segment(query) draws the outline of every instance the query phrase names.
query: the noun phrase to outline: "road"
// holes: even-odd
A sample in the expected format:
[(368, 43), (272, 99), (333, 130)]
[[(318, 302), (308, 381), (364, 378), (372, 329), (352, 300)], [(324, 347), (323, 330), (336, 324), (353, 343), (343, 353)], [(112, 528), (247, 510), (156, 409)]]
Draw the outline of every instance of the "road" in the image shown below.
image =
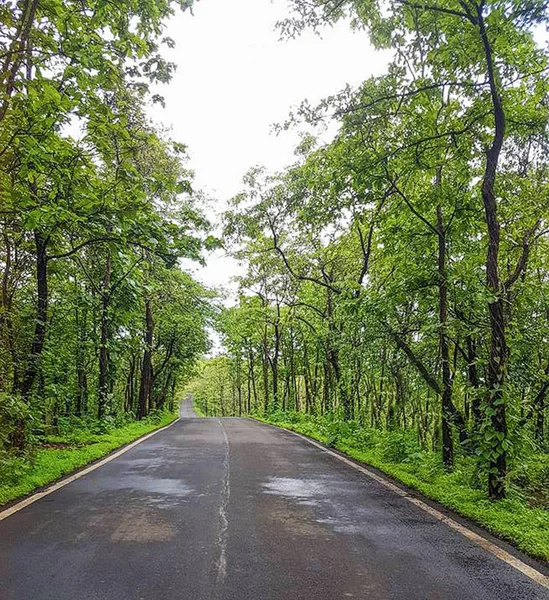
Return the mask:
[(191, 409), (184, 405), (180, 421), (103, 466), (0, 521), (0, 600), (333, 600), (360, 599), (445, 600), (535, 600), (549, 598), (549, 591), (390, 490), (293, 434), (245, 419), (193, 419)]

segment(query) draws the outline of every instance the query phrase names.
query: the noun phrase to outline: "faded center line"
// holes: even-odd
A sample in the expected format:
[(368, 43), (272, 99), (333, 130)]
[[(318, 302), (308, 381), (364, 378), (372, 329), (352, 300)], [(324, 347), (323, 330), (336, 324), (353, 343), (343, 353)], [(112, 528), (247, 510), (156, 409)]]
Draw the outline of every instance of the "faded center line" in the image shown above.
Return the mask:
[(215, 586), (216, 594), (219, 595), (225, 580), (227, 569), (227, 545), (228, 523), (227, 511), (230, 497), (230, 467), (229, 452), (230, 450), (228, 437), (225, 429), (220, 419), (217, 420), (222, 430), (225, 443), (225, 452), (223, 462), (223, 476), (221, 494), (221, 500), (218, 511), (219, 526), (218, 541), (219, 554), (217, 560), (216, 567), (217, 565)]

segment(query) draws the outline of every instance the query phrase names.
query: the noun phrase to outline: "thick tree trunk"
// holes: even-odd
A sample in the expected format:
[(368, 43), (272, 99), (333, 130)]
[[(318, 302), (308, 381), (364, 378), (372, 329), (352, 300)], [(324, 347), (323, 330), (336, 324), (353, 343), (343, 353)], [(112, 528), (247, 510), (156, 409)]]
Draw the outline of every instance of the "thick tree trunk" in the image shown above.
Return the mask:
[[(39, 362), (45, 343), (47, 327), (48, 307), (47, 240), (40, 232), (34, 231), (36, 259), (36, 280), (37, 300), (34, 333), (30, 353), (28, 357), (24, 376), (17, 390), (26, 401), (29, 397), (39, 370)], [(21, 420), (17, 420), (14, 431), (9, 443), (21, 453), (26, 445), (25, 423)]]
[(329, 362), (333, 371), (340, 401), (343, 408), (344, 415), (344, 419), (348, 420), (352, 418), (352, 411), (348, 392), (341, 371), (339, 356), (339, 352), (334, 343), (335, 334), (336, 330), (334, 326), (333, 310), (332, 291), (328, 289), (327, 294), (326, 316), (328, 320), (329, 334), (328, 349), (327, 353)]
[(30, 352), (24, 377), (19, 389), (21, 394), (25, 399), (29, 396), (38, 371), (38, 363), (44, 347), (46, 337), (48, 308), (48, 286), (47, 263), (47, 238), (37, 231), (35, 231), (34, 236), (35, 240), (36, 262), (36, 279), (37, 301), (34, 334)]
[(494, 120), (494, 134), (491, 146), (487, 152), (485, 169), (481, 185), (481, 190), (488, 236), (488, 248), (486, 262), (486, 283), (491, 296), (488, 306), (491, 336), (487, 371), (488, 381), (487, 405), (490, 410), (491, 426), (498, 444), (492, 450), (492, 457), (489, 465), (488, 492), (491, 499), (502, 499), (505, 495), (505, 480), (507, 472), (507, 455), (503, 442), (507, 437), (506, 405), (503, 393), (508, 355), (507, 349), (503, 297), (499, 272), (500, 225), (497, 213), (497, 202), (495, 192), (495, 183), (499, 159), (505, 137), (506, 121), (497, 81), (491, 47), (482, 12), (484, 5), (480, 3), (477, 14), (479, 31), (484, 49), (491, 95)]

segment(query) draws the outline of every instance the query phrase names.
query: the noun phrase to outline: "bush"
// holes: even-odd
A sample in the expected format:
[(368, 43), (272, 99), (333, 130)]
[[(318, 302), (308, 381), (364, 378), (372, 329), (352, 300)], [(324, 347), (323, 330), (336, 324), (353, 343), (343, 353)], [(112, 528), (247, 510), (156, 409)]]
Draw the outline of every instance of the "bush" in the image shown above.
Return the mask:
[(419, 445), (415, 436), (407, 432), (397, 431), (386, 433), (380, 441), (383, 459), (389, 462), (400, 463), (407, 463), (418, 462), (424, 458), (424, 453)]
[[(20, 440), (24, 443), (29, 441), (32, 436), (31, 427), (33, 423), (33, 418), (30, 410), (28, 406), (19, 396), (5, 393), (0, 393), (0, 448), (7, 452), (16, 446)], [(21, 451), (21, 447), (17, 448)]]

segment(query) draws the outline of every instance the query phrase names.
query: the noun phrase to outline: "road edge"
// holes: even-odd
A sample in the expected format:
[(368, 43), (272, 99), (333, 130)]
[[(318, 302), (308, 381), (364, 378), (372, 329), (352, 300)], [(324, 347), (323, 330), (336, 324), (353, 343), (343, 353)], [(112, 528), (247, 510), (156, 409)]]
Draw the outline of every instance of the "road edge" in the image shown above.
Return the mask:
[[(257, 423), (287, 432), (307, 442), (379, 483), (391, 491), (417, 507), (476, 544), (541, 586), (549, 589), (549, 576), (537, 568), (511, 553), (496, 542), (496, 540), (508, 544), (505, 540), (501, 540), (474, 522), (404, 484), (369, 465), (361, 462), (338, 450), (332, 449), (315, 439), (287, 428), (270, 423), (251, 417), (244, 417)], [(514, 551), (529, 559), (533, 563), (538, 563), (536, 559), (513, 547)], [(539, 563), (539, 567), (547, 570), (543, 564)]]
[(7, 507), (0, 509), (0, 521), (4, 520), (28, 506), (88, 474), (122, 455), (144, 441), (169, 428), (181, 420), (181, 416), (177, 418), (167, 425), (154, 430), (112, 451), (103, 457), (95, 460), (48, 484), (44, 487), (20, 500), (15, 500), (9, 503)]

